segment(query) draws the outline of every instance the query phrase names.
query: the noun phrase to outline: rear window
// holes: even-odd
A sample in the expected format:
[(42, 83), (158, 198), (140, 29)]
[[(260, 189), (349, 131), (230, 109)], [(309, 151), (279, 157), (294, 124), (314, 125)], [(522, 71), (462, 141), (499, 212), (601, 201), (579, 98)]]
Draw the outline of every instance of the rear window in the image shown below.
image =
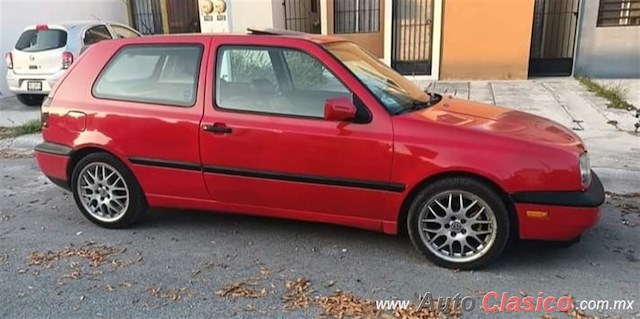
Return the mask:
[(24, 31), (18, 40), (15, 47), (18, 50), (29, 52), (36, 52), (50, 50), (65, 47), (67, 40), (67, 32), (63, 30), (53, 29), (47, 30), (30, 30)]
[(111, 60), (99, 77), (94, 86), (93, 93), (95, 97), (100, 98), (181, 106), (191, 106), (195, 103), (201, 58), (202, 58), (202, 46), (198, 45), (137, 45), (126, 47), (121, 50)]

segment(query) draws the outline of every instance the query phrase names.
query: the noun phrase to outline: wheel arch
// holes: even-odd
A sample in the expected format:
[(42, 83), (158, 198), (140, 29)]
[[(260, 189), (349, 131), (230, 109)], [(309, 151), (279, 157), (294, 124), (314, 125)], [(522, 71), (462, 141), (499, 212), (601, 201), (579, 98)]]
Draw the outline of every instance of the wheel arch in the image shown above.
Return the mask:
[(128, 167), (128, 163), (123, 158), (119, 156), (115, 153), (108, 150), (102, 147), (91, 145), (78, 148), (72, 151), (66, 170), (67, 180), (67, 184), (71, 187), (73, 171), (78, 162), (88, 155), (95, 153), (105, 153), (110, 155), (116, 158)]
[(467, 178), (476, 180), (486, 184), (496, 192), (501, 198), (507, 209), (509, 218), (510, 230), (510, 238), (518, 238), (519, 234), (518, 229), (519, 229), (518, 220), (515, 204), (506, 191), (493, 180), (485, 176), (464, 171), (448, 171), (429, 176), (425, 178), (413, 186), (403, 201), (397, 219), (397, 233), (407, 234), (407, 218), (410, 206), (421, 190), (429, 184), (447, 178)]

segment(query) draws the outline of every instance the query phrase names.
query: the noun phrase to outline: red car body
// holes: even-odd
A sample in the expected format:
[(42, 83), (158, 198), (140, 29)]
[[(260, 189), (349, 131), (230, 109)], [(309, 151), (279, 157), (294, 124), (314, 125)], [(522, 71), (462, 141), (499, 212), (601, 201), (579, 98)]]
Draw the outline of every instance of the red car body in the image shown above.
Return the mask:
[[(92, 152), (105, 151), (118, 158), (134, 173), (150, 206), (228, 212), (339, 224), (394, 234), (403, 228), (407, 206), (419, 188), (440, 177), (458, 175), (473, 176), (487, 182), (501, 193), (521, 239), (572, 240), (596, 223), (605, 193), (596, 175), (587, 189), (581, 183), (578, 161), (585, 148), (579, 136), (555, 122), (522, 112), (445, 97), (433, 107), (398, 115), (389, 114), (371, 92), (341, 63), (321, 46), (341, 39), (318, 36), (274, 36), (192, 35), (187, 36), (162, 36), (101, 42), (90, 48), (54, 90), (43, 110), (45, 124), (42, 131), (45, 142), (36, 149), (36, 159), (43, 173), (59, 185), (69, 188), (70, 175), (77, 160)], [(291, 117), (279, 117), (222, 110), (214, 106), (216, 53), (223, 45), (267, 45), (301, 50), (318, 59), (366, 105), (372, 121), (364, 125)], [(123, 46), (141, 44), (187, 43), (201, 45), (204, 50), (193, 107), (179, 108), (97, 98), (92, 95), (92, 86), (105, 65)], [(228, 127), (231, 134), (213, 134), (206, 129), (214, 126)]]

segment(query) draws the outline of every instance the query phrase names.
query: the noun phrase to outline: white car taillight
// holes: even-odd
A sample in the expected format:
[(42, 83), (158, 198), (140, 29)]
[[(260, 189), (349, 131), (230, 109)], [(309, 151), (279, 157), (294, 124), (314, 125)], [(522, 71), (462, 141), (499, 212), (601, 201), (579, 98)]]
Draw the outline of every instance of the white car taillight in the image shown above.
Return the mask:
[(41, 107), (41, 124), (44, 128), (48, 127), (48, 123), (49, 113), (48, 108), (52, 102), (52, 98), (48, 95), (43, 102), (42, 106)]
[(67, 51), (66, 51), (62, 53), (62, 68), (64, 69), (68, 69), (71, 65), (73, 62), (74, 57), (72, 53)]
[(5, 56), (5, 60), (8, 69), (13, 69), (13, 59), (12, 54), (11, 52), (7, 52)]
[(591, 167), (588, 153), (584, 152), (580, 157), (579, 159), (579, 163), (581, 182), (583, 190), (585, 190), (589, 188), (592, 180)]

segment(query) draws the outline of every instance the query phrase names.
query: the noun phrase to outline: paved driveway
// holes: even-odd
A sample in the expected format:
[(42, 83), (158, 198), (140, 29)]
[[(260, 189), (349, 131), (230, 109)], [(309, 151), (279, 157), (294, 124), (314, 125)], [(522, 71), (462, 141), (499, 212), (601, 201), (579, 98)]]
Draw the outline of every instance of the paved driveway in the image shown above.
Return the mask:
[(40, 107), (30, 107), (20, 104), (15, 97), (5, 97), (0, 99), (0, 127), (12, 127), (21, 125), (33, 120), (40, 118)]
[[(470, 295), (479, 303), (482, 295), (487, 291), (507, 292), (511, 295), (570, 295), (577, 299), (635, 300), (636, 307), (633, 313), (609, 311), (605, 314), (628, 317), (637, 315), (640, 283), (640, 205), (638, 197), (608, 199), (600, 223), (576, 245), (568, 249), (552, 249), (530, 245), (514, 246), (491, 267), (482, 271), (458, 272), (439, 268), (429, 263), (414, 250), (406, 238), (334, 226), (253, 217), (174, 210), (152, 211), (139, 226), (126, 230), (106, 230), (93, 225), (82, 217), (68, 193), (50, 184), (38, 171), (32, 158), (0, 160), (2, 188), (0, 192), (0, 298), (3, 302), (0, 318), (115, 318), (125, 316), (140, 318), (280, 318), (284, 317), (315, 318), (322, 310), (314, 304), (314, 298), (330, 296), (337, 288), (365, 299), (411, 299), (430, 291), (436, 296)], [(309, 308), (286, 313), (283, 309), (287, 281), (306, 276), (311, 282)], [(510, 318), (514, 316), (489, 314), (476, 310), (463, 316), (470, 318)], [(232, 295), (226, 298), (215, 294), (221, 290)], [(562, 319), (566, 314), (553, 314)]]

